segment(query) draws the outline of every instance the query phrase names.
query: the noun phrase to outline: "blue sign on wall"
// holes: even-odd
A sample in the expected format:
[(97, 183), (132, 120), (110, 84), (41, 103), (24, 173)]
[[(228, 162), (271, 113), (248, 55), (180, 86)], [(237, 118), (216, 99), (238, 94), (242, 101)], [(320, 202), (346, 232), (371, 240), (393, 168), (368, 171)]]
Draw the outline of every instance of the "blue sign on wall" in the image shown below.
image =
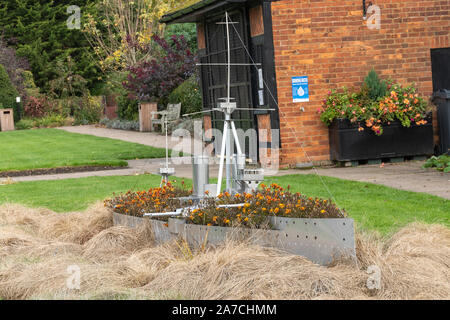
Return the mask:
[(308, 76), (303, 76), (299, 77), (292, 77), (293, 102), (309, 102), (309, 89)]

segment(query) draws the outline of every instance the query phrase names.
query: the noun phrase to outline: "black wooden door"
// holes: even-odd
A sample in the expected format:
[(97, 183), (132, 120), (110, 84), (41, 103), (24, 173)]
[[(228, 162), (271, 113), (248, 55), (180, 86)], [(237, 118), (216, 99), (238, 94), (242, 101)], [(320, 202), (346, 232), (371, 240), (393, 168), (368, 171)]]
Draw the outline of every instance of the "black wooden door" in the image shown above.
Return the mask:
[(431, 50), (432, 68), (433, 91), (437, 91), (443, 89), (450, 90), (450, 48), (440, 48)]
[[(200, 58), (201, 64), (216, 63), (227, 63), (227, 39), (226, 26), (217, 22), (225, 22), (225, 13), (218, 16), (205, 21), (206, 54)], [(219, 99), (227, 96), (227, 66), (208, 66), (202, 65), (201, 70), (202, 82), (204, 97), (204, 108), (209, 109), (216, 107)], [(248, 24), (247, 14), (244, 7), (242, 10), (234, 11), (230, 13), (230, 20), (236, 23), (230, 28), (231, 63), (250, 63), (244, 44), (248, 48)], [(231, 97), (235, 99), (238, 108), (253, 108), (251, 81), (251, 66), (231, 66), (231, 87), (230, 91)], [(245, 133), (248, 129), (255, 129), (255, 119), (253, 111), (244, 111), (238, 110), (233, 113), (233, 119), (238, 129), (242, 129)], [(219, 112), (212, 112), (212, 127), (222, 130), (224, 117), (223, 113)], [(245, 152), (249, 156), (249, 146), (246, 142)]]

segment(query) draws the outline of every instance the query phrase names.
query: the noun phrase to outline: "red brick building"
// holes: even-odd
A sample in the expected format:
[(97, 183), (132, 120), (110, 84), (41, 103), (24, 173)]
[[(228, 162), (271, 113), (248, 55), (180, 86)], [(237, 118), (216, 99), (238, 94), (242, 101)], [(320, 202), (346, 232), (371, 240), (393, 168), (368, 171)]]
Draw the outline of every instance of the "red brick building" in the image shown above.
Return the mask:
[[(382, 0), (372, 1), (380, 10), (380, 21), (375, 18), (363, 8), (369, 6), (369, 1), (299, 0), (260, 1), (230, 0), (205, 0), (196, 1), (165, 16), (162, 21), (169, 23), (184, 22), (196, 22), (198, 27), (198, 42), (202, 62), (223, 61), (223, 40), (223, 32), (217, 29), (225, 11), (229, 11), (233, 21), (239, 22), (239, 33), (245, 41), (254, 61), (262, 63), (262, 73), (266, 83), (263, 94), (263, 102), (259, 97), (258, 70), (251, 68), (234, 70), (238, 75), (234, 81), (233, 93), (241, 107), (253, 107), (256, 111), (236, 116), (242, 120), (242, 128), (253, 127), (260, 129), (280, 129), (282, 164), (293, 165), (313, 161), (317, 163), (326, 162), (330, 160), (328, 130), (320, 121), (317, 111), (328, 91), (342, 86), (353, 87), (360, 86), (368, 72), (374, 68), (382, 78), (390, 78), (403, 84), (415, 82), (421, 95), (430, 96), (435, 88), (443, 85), (432, 80), (450, 78), (448, 72), (449, 64), (432, 69), (432, 56), (434, 51), (448, 55), (450, 44), (450, 0)], [(212, 68), (202, 72), (202, 84), (205, 108), (210, 108), (223, 89), (221, 80), (213, 79), (221, 71)], [(293, 103), (292, 76), (309, 76), (309, 102)], [(234, 59), (245, 59), (245, 54), (235, 38), (231, 40), (235, 44)], [(273, 146), (268, 139), (260, 137), (259, 150)], [(261, 107), (272, 107), (278, 109), (276, 113), (258, 112)], [(206, 123), (210, 122), (221, 121), (214, 116), (205, 118)], [(379, 22), (379, 28), (374, 25), (368, 22)]]

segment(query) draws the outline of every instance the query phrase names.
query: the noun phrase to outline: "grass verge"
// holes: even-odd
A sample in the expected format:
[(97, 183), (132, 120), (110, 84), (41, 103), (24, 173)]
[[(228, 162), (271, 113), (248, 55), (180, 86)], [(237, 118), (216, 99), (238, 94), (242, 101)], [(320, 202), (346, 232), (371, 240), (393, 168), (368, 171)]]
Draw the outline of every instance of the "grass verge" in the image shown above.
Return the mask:
[(62, 130), (54, 129), (39, 129), (37, 130), (28, 130), (5, 132), (0, 132), (0, 172), (5, 171), (15, 171), (35, 169), (63, 167), (88, 166), (121, 166), (126, 165), (124, 160), (150, 158), (160, 158), (165, 157), (165, 150), (160, 148), (155, 148), (143, 145), (112, 139), (74, 133), (70, 133)]
[[(380, 185), (328, 177), (321, 177), (339, 206), (347, 211), (350, 217), (354, 218), (360, 228), (378, 231), (382, 234), (389, 234), (410, 223), (416, 221), (428, 223), (438, 223), (450, 227), (450, 201), (433, 195), (400, 190)], [(266, 180), (270, 183), (274, 182), (284, 186), (290, 185), (293, 190), (313, 197), (330, 198), (330, 195), (317, 175), (289, 175), (278, 177), (271, 177)]]
[[(368, 230), (377, 231), (384, 235), (391, 233), (411, 222), (438, 223), (450, 227), (450, 201), (442, 198), (426, 194), (399, 190), (374, 184), (358, 182), (326, 177), (322, 177), (340, 207), (345, 209), (356, 222), (359, 228)], [(64, 212), (84, 210), (92, 203), (110, 197), (114, 193), (124, 192), (130, 190), (145, 190), (159, 185), (161, 177), (154, 175), (93, 177), (88, 178), (47, 181), (25, 182), (9, 185), (0, 186), (0, 204), (8, 202), (22, 204), (33, 207), (45, 207), (57, 212)], [(290, 175), (286, 176), (267, 178), (266, 183), (274, 182), (286, 187), (290, 185), (293, 191), (302, 193), (309, 196), (326, 198), (330, 197), (319, 178), (314, 175)], [(191, 182), (186, 179), (187, 186)]]

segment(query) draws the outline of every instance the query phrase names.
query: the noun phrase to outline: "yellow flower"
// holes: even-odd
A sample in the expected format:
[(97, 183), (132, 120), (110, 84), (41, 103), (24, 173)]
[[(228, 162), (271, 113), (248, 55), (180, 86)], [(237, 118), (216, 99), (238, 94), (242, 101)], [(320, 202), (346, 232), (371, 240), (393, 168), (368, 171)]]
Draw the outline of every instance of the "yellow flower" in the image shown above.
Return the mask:
[(325, 210), (321, 210), (322, 215), (323, 214), (327, 212)]

